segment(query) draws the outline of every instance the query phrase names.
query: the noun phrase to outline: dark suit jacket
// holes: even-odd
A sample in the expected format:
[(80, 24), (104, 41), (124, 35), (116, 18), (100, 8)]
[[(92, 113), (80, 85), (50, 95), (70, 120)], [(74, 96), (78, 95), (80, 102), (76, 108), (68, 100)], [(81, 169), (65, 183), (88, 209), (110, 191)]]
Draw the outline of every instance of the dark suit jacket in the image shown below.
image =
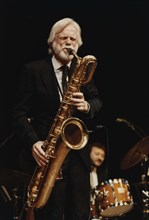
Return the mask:
[[(57, 86), (57, 82), (51, 60), (51, 56), (46, 58), (38, 61), (34, 61), (28, 64), (24, 65), (22, 72), (20, 76), (19, 88), (17, 92), (17, 99), (13, 109), (13, 122), (15, 129), (16, 133), (21, 140), (25, 148), (31, 149), (31, 146), (36, 142), (40, 140), (46, 140), (47, 136), (56, 114), (58, 109), (60, 105), (60, 100)], [(85, 114), (77, 112), (76, 116), (86, 121), (93, 117), (94, 114), (99, 111), (102, 105), (101, 101), (99, 99), (99, 95), (97, 90), (92, 80), (88, 85), (81, 87), (82, 92), (83, 91), (85, 98), (90, 104), (90, 110), (88, 114)], [(74, 60), (71, 65), (70, 70), (70, 74), (72, 73), (75, 67), (76, 60)], [(31, 123), (30, 123), (28, 119), (31, 119)], [(29, 152), (30, 155), (30, 149)]]
[[(50, 57), (49, 58), (37, 61), (24, 65), (24, 67), (21, 76), (19, 88), (17, 95), (17, 100), (13, 110), (13, 121), (17, 131), (30, 146), (40, 139), (44, 140), (46, 137), (60, 104), (60, 101), (58, 92), (57, 83)], [(97, 90), (92, 81), (90, 84), (82, 88), (84, 95), (86, 99), (90, 104), (91, 108), (89, 113), (84, 115), (84, 118), (89, 118), (93, 116), (96, 111), (97, 113), (100, 109), (102, 104), (99, 100), (99, 98)], [(32, 124), (28, 122), (27, 118), (33, 118), (33, 122)], [(70, 72), (72, 72), (75, 65), (73, 61)]]

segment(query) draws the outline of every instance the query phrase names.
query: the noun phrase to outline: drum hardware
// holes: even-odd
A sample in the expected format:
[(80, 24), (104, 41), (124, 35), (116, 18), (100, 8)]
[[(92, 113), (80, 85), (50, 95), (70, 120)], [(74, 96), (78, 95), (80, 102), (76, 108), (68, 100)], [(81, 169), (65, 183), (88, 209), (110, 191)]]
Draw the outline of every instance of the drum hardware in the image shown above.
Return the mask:
[(0, 185), (0, 192), (5, 202), (11, 202), (12, 200), (11, 196), (7, 189), (4, 185)]
[(145, 213), (149, 213), (149, 194), (148, 179), (149, 175), (148, 174), (148, 170), (149, 168), (147, 168), (148, 158), (145, 154), (144, 156), (144, 160), (141, 163), (142, 169), (143, 167), (143, 173), (141, 177), (142, 181), (142, 183), (144, 183), (143, 187), (144, 186), (143, 188), (142, 186), (142, 198), (141, 196), (142, 200), (142, 211), (145, 215)]
[(146, 191), (142, 190), (142, 197), (143, 209), (143, 213), (149, 213), (149, 191)]
[(19, 207), (18, 204), (19, 206), (19, 201), (21, 198), (22, 197), (18, 195), (18, 188), (14, 188), (12, 189), (13, 195), (13, 218), (14, 220), (18, 220), (19, 218)]
[[(13, 217), (12, 219), (16, 220), (20, 220), (20, 216), (19, 216), (21, 211), (23, 202), (24, 202), (22, 196), (23, 198), (22, 194), (24, 194), (25, 187), (28, 185), (31, 177), (30, 175), (16, 170), (4, 169), (0, 169), (0, 192), (3, 193), (4, 202), (5, 201), (11, 202), (12, 208), (12, 212)], [(22, 191), (23, 189), (23, 193)]]
[(100, 198), (103, 199), (109, 196), (109, 192), (104, 189), (104, 191), (102, 192), (100, 192)]
[(136, 203), (136, 204), (140, 211), (141, 213), (142, 211), (143, 215), (147, 215), (145, 214), (149, 215), (149, 182), (147, 181), (144, 181), (136, 183), (134, 185), (137, 193), (136, 193), (138, 197), (138, 199)]
[(142, 192), (148, 199), (149, 197), (149, 192), (147, 191), (142, 190)]
[(98, 220), (99, 218), (99, 208), (98, 203), (99, 205), (99, 198), (98, 200), (99, 196), (99, 192), (100, 193), (97, 187), (93, 187), (95, 188), (91, 188), (90, 197), (90, 220)]
[(103, 191), (105, 192), (101, 192), (100, 193), (99, 188), (97, 185), (96, 187), (91, 189), (91, 193), (90, 208), (91, 215), (90, 220), (107, 220), (110, 218), (106, 218), (100, 215), (100, 201), (107, 197), (109, 194), (109, 192), (105, 190)]

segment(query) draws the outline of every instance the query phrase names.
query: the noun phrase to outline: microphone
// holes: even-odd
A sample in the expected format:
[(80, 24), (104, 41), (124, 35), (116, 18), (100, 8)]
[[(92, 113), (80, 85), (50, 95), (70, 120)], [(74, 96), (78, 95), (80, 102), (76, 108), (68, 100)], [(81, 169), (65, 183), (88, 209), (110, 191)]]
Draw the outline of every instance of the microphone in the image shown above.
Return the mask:
[(121, 118), (116, 118), (116, 122), (120, 123), (124, 123), (133, 130), (136, 130), (134, 125), (132, 123), (125, 119)]
[(116, 118), (116, 122), (123, 122), (124, 119), (118, 118)]
[(133, 125), (128, 121), (126, 119), (120, 118), (116, 118), (116, 122), (120, 123), (123, 122), (127, 124), (129, 126)]

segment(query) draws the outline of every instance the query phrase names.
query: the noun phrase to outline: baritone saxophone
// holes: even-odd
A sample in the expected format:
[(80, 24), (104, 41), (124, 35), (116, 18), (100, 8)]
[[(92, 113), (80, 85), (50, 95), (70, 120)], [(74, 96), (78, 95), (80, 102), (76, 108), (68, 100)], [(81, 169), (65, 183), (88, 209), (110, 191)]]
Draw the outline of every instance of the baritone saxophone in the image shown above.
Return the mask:
[[(91, 55), (88, 55), (82, 58), (77, 56), (77, 55), (72, 49), (68, 49), (68, 53), (73, 55), (76, 59), (76, 67), (71, 77), (68, 85), (57, 113), (47, 137), (43, 144), (43, 147), (47, 157), (49, 158), (49, 163), (45, 167), (41, 167), (37, 166), (31, 179), (27, 192), (27, 206), (33, 208), (40, 208), (44, 206), (49, 198), (53, 188), (57, 179), (61, 178), (61, 167), (65, 158), (71, 149), (75, 150), (79, 150), (83, 148), (87, 144), (88, 140), (88, 132), (85, 124), (79, 119), (71, 116), (74, 110), (71, 105), (70, 100), (72, 93), (80, 91), (80, 87), (90, 82), (94, 73), (95, 69), (97, 65), (97, 61), (95, 57)], [(89, 69), (88, 75), (86, 75), (88, 67)]]

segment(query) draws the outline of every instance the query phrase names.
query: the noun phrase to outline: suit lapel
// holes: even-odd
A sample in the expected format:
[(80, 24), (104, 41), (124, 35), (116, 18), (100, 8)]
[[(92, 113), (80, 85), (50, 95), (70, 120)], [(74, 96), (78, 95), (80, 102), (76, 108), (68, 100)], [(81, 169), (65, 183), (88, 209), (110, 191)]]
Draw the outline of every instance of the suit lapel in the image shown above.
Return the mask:
[(49, 58), (45, 60), (45, 64), (43, 66), (43, 74), (41, 74), (41, 79), (45, 88), (47, 91), (50, 96), (51, 94), (51, 90), (54, 94), (56, 99), (57, 97), (59, 100), (59, 95), (57, 86), (57, 82), (54, 70), (50, 59)]
[[(45, 61), (42, 67), (42, 74), (40, 76), (44, 86), (50, 96), (52, 92), (53, 94), (54, 92), (55, 99), (56, 99), (60, 100), (57, 84), (57, 80), (55, 74), (51, 60), (51, 57), (48, 57)], [(74, 59), (72, 62), (71, 66), (70, 67), (70, 78), (71, 76), (71, 75), (74, 69), (76, 64), (76, 60)]]

